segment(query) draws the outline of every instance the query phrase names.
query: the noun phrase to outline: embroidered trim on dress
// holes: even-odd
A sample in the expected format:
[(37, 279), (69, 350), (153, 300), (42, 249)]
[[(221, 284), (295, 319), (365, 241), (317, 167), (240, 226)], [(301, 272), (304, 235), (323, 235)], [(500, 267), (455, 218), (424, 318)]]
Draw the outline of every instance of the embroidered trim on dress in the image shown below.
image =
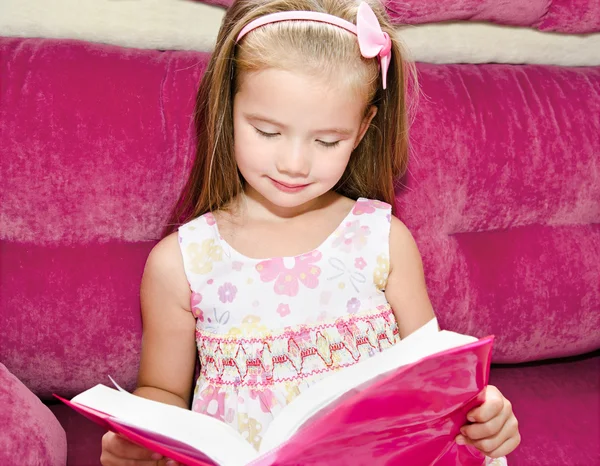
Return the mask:
[(229, 335), (218, 335), (200, 330), (196, 330), (196, 336), (201, 365), (200, 379), (215, 385), (244, 386), (258, 387), (271, 386), (277, 383), (297, 381), (352, 365), (362, 359), (392, 346), (399, 341), (399, 333), (393, 312), (389, 305), (377, 306), (377, 313), (344, 316), (331, 323), (297, 327), (283, 330), (278, 334), (271, 333), (261, 338), (236, 338)]

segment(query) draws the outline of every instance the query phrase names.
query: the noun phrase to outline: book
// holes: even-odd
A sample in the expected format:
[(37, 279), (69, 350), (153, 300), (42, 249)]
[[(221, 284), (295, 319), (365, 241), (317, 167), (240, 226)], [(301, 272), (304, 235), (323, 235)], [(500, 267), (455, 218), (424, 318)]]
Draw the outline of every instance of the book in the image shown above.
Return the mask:
[(483, 402), (484, 391), (488, 383), (493, 336), (480, 339), (438, 329), (437, 320), (433, 320), (392, 347), (361, 362), (333, 373), (307, 389), (281, 410), (264, 433), (260, 451), (256, 451), (237, 431), (223, 422), (209, 416), (136, 396), (121, 389), (100, 384), (68, 400), (55, 395), (59, 399), (86, 417), (142, 446), (189, 466), (271, 466), (333, 464), (374, 466), (396, 464), (449, 466), (453, 465), (482, 466), (486, 458), (472, 447), (457, 445), (453, 440), (467, 421), (466, 416), (469, 411)]

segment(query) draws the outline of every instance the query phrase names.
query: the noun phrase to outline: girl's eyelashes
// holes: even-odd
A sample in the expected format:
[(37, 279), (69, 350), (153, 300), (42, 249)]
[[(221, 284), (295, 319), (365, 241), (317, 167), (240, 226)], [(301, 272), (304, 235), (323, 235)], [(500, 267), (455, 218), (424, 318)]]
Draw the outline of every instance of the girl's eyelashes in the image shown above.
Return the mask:
[(258, 134), (267, 138), (272, 138), (279, 135), (279, 133), (270, 133), (262, 131), (255, 127), (254, 128)]
[[(271, 133), (262, 131), (254, 126), (255, 131), (260, 135), (266, 138), (273, 138), (279, 135), (281, 133)], [(328, 148), (333, 148), (339, 145), (340, 141), (330, 142), (323, 141), (319, 140), (316, 141), (323, 147)]]
[(333, 148), (339, 145), (340, 141), (331, 142), (327, 142), (318, 140), (317, 142), (321, 145), (326, 148)]

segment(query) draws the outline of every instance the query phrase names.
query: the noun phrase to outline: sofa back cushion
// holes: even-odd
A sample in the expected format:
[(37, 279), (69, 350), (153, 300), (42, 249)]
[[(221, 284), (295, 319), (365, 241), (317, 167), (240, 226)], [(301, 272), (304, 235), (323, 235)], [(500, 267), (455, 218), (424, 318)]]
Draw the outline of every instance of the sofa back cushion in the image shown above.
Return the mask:
[(411, 132), (412, 156), (408, 175), (398, 195), (399, 214), (416, 236), (424, 261), (432, 301), (443, 325), (465, 333), (496, 335), (494, 358), (495, 362), (518, 362), (580, 354), (600, 347), (600, 90), (600, 67), (564, 68), (551, 66), (477, 65), (423, 65), (419, 69), (423, 93)]
[(209, 57), (205, 53), (144, 51), (72, 41), (1, 38), (0, 43), (0, 180), (0, 253), (0, 303), (1, 331), (0, 360), (34, 392), (48, 398), (54, 392), (67, 397), (100, 382), (108, 383), (108, 374), (132, 389), (135, 384), (141, 340), (139, 286), (147, 254), (159, 238), (194, 157), (194, 130), (191, 121), (197, 84)]
[[(147, 254), (159, 237), (194, 157), (193, 109), (196, 89), (209, 56), (201, 53), (145, 51), (72, 41), (0, 38), (0, 312), (0, 361), (35, 393), (47, 399), (54, 392), (67, 397), (99, 383), (107, 383), (109, 374), (130, 390), (135, 385), (141, 338), (139, 284)], [(430, 295), (443, 326), (481, 336), (496, 333), (495, 361), (521, 361), (582, 353), (600, 346), (598, 313), (600, 264), (598, 156), (600, 68), (563, 69), (554, 67), (475, 65), (419, 65), (423, 94), (412, 130), (413, 156), (406, 188), (398, 190), (399, 216), (412, 228), (423, 255)]]

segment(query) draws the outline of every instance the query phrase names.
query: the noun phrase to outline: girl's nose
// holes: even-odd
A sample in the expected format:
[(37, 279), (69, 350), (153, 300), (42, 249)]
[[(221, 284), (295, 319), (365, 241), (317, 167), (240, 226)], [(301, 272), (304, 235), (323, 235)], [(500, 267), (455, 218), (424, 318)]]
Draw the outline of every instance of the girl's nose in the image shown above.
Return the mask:
[(300, 143), (292, 143), (283, 148), (276, 161), (276, 167), (279, 172), (292, 178), (307, 177), (310, 171), (309, 149)]

